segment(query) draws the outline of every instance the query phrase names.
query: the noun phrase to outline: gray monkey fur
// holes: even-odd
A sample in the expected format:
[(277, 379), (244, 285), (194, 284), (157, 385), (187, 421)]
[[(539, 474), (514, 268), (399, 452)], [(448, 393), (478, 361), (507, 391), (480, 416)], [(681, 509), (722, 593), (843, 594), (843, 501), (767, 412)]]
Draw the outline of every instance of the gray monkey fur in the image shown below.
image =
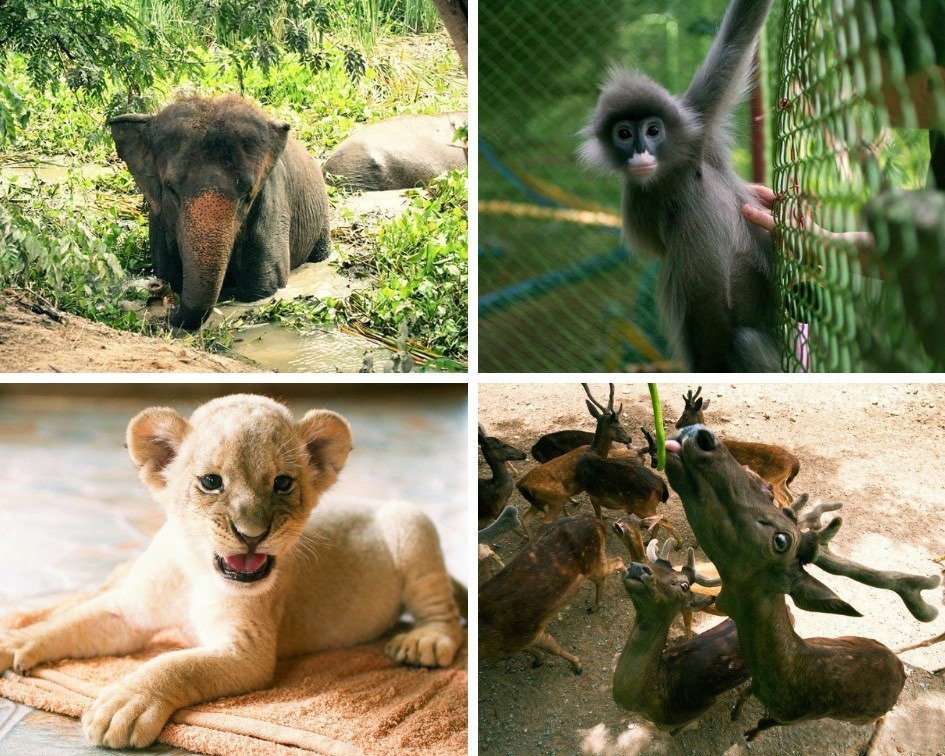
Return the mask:
[[(769, 372), (780, 370), (778, 331), (781, 296), (776, 281), (776, 258), (769, 234), (741, 216), (742, 204), (759, 204), (731, 167), (730, 116), (745, 89), (755, 43), (771, 5), (771, 0), (733, 0), (707, 56), (684, 95), (677, 99), (643, 73), (614, 68), (603, 86), (595, 111), (581, 134), (585, 139), (579, 154), (586, 165), (613, 170), (624, 176), (622, 205), (623, 231), (629, 245), (662, 257), (658, 297), (662, 320), (674, 352), (684, 360), (687, 370)], [(642, 183), (625, 170), (626, 161), (613, 143), (611, 129), (618, 120), (662, 117), (668, 154), (657, 155), (659, 166), (651, 179)]]

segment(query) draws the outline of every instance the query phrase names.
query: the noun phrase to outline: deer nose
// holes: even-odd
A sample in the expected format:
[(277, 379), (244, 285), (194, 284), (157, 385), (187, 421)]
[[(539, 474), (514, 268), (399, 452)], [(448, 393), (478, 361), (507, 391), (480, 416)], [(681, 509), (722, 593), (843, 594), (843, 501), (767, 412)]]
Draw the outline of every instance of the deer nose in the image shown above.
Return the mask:
[(230, 521), (230, 526), (231, 530), (236, 537), (247, 546), (249, 553), (253, 553), (258, 545), (269, 535), (271, 527), (271, 522), (262, 533), (255, 535), (250, 535), (239, 530), (235, 524)]
[(695, 436), (695, 442), (700, 449), (705, 452), (711, 452), (717, 447), (718, 443), (716, 436), (710, 431), (704, 427), (700, 427)]

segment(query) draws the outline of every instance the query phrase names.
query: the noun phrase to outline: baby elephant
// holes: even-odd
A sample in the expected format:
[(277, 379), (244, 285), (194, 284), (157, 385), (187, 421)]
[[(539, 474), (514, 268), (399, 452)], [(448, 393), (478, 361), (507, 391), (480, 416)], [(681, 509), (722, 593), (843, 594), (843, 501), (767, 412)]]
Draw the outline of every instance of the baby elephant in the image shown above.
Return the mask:
[(444, 171), (466, 168), (466, 153), (462, 146), (454, 141), (455, 131), (467, 121), (467, 113), (457, 112), (437, 115), (402, 116), (359, 128), (329, 155), (324, 166), (331, 183), (352, 191), (370, 191), (404, 189), (424, 185)]
[(329, 253), (328, 199), (321, 169), (302, 144), (288, 135), (289, 125), (272, 119), (253, 104), (235, 95), (217, 98), (183, 97), (154, 115), (125, 114), (108, 121), (119, 155), (126, 163), (148, 202), (151, 255), (156, 274), (181, 294), (180, 306), (171, 314), (171, 325), (192, 329), (200, 326), (223, 291), (244, 302), (265, 298), (287, 283), (289, 271), (305, 262), (325, 260)]

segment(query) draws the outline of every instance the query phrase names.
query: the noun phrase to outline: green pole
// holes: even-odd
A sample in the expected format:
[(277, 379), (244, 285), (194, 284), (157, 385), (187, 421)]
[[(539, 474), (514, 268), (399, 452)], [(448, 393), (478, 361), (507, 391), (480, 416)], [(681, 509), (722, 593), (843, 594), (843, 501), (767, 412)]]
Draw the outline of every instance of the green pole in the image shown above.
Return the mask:
[(666, 459), (665, 442), (665, 431), (663, 426), (662, 411), (656, 383), (649, 383), (648, 386), (652, 404), (655, 428), (655, 436), (657, 451), (657, 469), (664, 472)]

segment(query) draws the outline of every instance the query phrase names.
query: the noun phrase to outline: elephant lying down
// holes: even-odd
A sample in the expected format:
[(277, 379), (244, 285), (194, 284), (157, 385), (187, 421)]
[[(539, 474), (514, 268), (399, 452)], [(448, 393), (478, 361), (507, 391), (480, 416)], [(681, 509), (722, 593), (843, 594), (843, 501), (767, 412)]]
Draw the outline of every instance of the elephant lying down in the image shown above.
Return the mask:
[(360, 127), (332, 151), (323, 165), (331, 184), (355, 191), (370, 191), (411, 188), (425, 184), (445, 170), (466, 168), (466, 154), (462, 146), (454, 141), (456, 129), (467, 122), (467, 114), (462, 112), (435, 115), (403, 116)]
[(120, 157), (125, 161), (148, 202), (150, 246), (155, 273), (181, 294), (179, 307), (171, 314), (171, 324), (191, 329), (199, 327), (225, 288), (226, 294), (247, 302), (269, 296), (286, 284), (289, 270), (307, 261), (323, 261), (329, 254), (328, 200), (321, 168), (301, 143), (289, 136), (289, 125), (272, 119), (253, 104), (235, 95), (211, 99), (183, 97), (154, 115), (125, 114), (108, 121)]

